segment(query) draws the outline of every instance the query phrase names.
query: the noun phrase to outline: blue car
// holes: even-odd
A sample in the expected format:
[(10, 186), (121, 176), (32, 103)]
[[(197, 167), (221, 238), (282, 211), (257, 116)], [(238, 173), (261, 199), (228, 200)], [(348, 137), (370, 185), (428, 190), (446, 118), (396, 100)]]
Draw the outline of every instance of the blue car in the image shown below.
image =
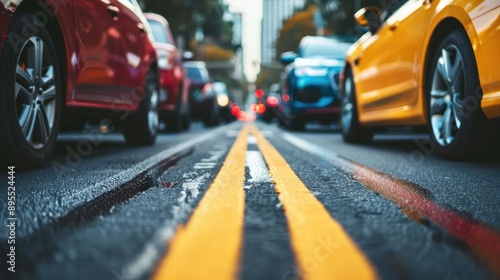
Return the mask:
[(285, 125), (288, 129), (295, 130), (303, 130), (307, 122), (319, 121), (324, 124), (338, 121), (340, 113), (339, 89), (338, 85), (339, 75), (344, 65), (345, 53), (351, 44), (332, 38), (316, 36), (306, 36), (301, 41), (299, 45), (298, 53), (286, 52), (281, 55), (281, 62), (286, 65), (283, 77), (282, 97), (284, 104)]

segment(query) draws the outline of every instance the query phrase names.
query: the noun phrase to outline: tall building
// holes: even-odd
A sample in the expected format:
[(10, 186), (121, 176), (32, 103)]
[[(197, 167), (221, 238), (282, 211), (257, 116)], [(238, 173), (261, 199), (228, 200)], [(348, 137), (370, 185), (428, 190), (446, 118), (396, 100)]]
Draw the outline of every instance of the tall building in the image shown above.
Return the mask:
[[(250, 1), (246, 0), (224, 0), (224, 3), (229, 4), (229, 12), (234, 13), (241, 13), (241, 32), (242, 38), (241, 42), (242, 46), (243, 64), (243, 70), (248, 81), (251, 82), (255, 81), (256, 77), (260, 70), (261, 48), (261, 36), (262, 6), (262, 2), (268, 0), (254, 0)], [(239, 34), (233, 34), (233, 36), (239, 36)]]
[(304, 8), (304, 0), (263, 0), (262, 36), (262, 41), (261, 64), (265, 66), (268, 65), (272, 65), (276, 58), (275, 44), (284, 20), (288, 18), (293, 14), (295, 10)]

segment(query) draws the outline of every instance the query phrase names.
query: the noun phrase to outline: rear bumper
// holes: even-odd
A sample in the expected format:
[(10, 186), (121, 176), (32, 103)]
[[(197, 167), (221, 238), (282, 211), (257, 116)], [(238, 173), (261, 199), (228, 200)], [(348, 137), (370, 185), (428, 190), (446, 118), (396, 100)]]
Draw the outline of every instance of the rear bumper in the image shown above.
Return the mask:
[(194, 118), (200, 119), (204, 119), (210, 116), (210, 115), (214, 109), (213, 107), (215, 106), (214, 101), (212, 98), (207, 98), (197, 101), (191, 100), (190, 104), (191, 112), (191, 116)]
[(172, 112), (176, 110), (177, 103), (179, 96), (179, 88), (180, 81), (175, 78), (173, 71), (169, 70), (162, 70), (160, 78), (160, 94), (159, 107), (160, 113), (167, 112)]

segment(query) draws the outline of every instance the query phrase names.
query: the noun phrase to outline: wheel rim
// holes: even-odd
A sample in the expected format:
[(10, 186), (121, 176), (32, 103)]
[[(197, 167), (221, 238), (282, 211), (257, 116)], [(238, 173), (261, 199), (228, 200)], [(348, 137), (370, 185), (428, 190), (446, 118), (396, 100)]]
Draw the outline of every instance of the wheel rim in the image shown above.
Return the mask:
[(50, 54), (41, 38), (35, 36), (28, 39), (22, 47), (17, 60), (15, 79), (15, 93), (16, 113), (21, 130), (26, 141), (32, 148), (38, 150), (43, 148), (49, 140), (53, 131), (55, 120), (57, 101), (56, 103), (57, 90), (55, 72), (55, 58)]
[[(155, 82), (150, 81), (147, 90), (151, 93), (150, 96), (150, 106), (148, 114), (148, 128), (151, 134), (157, 133), (156, 132), (159, 123), (158, 104), (158, 95), (159, 97), (158, 91), (154, 83)], [(149, 78), (152, 79), (154, 78)]]
[(342, 99), (342, 113), (341, 111), (342, 117), (342, 131), (347, 132), (350, 128), (352, 122), (353, 114), (353, 108), (352, 85), (351, 79), (348, 76), (345, 81), (344, 88), (344, 95)]
[(446, 146), (452, 143), (462, 124), (464, 97), (464, 84), (465, 70), (463, 58), (456, 45), (450, 44), (442, 49), (434, 69), (433, 77), (431, 82), (430, 101), (430, 115), (432, 132), (435, 139), (440, 146)]

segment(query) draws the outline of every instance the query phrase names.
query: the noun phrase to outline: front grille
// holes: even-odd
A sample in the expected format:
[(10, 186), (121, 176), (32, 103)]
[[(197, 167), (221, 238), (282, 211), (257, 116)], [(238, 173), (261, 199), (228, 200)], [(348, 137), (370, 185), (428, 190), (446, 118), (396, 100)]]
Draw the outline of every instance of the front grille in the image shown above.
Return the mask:
[(295, 100), (302, 102), (314, 103), (315, 102), (319, 101), (319, 100), (321, 96), (321, 89), (316, 87), (306, 87), (306, 88), (298, 90), (296, 93)]
[(340, 73), (336, 72), (338, 73), (333, 74), (333, 78), (334, 82), (338, 89), (339, 87), (339, 83)]

